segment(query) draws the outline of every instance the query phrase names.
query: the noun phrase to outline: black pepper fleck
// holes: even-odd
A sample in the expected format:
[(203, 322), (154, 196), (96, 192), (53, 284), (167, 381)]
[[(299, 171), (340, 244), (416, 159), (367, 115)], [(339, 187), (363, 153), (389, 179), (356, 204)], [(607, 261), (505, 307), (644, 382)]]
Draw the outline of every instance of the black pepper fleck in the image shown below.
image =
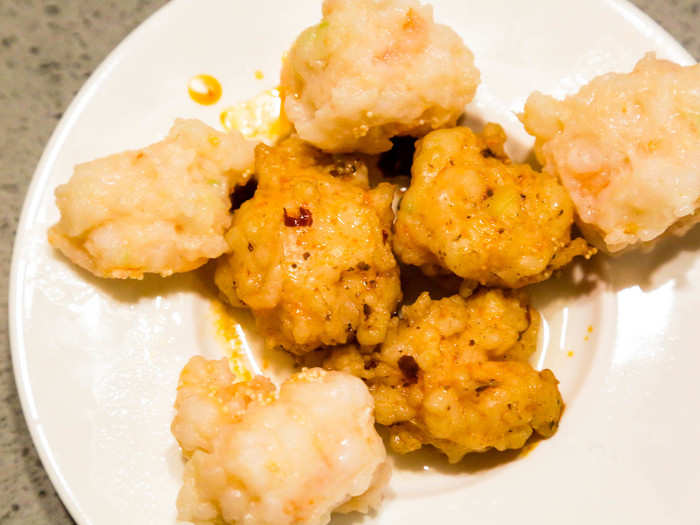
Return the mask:
[(404, 355), (399, 358), (398, 363), (399, 368), (406, 379), (408, 385), (415, 384), (418, 380), (418, 374), (420, 370), (419, 366), (413, 357), (409, 355)]

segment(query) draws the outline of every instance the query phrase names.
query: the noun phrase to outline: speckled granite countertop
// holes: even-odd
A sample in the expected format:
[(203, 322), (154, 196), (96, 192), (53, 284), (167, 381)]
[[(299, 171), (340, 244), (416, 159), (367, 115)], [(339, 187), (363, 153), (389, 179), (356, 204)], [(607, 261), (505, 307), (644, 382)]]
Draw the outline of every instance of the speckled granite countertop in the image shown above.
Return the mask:
[[(61, 525), (73, 523), (52, 488), (37, 457), (23, 418), (12, 375), (7, 328), (7, 276), (9, 272), (12, 243), (25, 191), (43, 148), (62, 113), (84, 81), (110, 50), (134, 27), (163, 4), (164, 0), (0, 0), (0, 206), (2, 213), (0, 224), (0, 265), (3, 275), (0, 288), (0, 524), (46, 524)], [(696, 57), (700, 59), (700, 0), (635, 0), (636, 4), (658, 21)]]

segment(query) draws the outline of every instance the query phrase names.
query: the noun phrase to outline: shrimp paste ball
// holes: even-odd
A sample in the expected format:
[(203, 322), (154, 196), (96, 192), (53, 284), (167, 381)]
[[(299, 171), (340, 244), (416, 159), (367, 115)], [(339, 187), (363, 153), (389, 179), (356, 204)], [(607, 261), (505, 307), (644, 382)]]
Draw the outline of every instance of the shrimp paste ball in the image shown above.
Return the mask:
[(385, 343), (375, 350), (348, 345), (333, 349), (323, 363), (326, 368), (345, 371), (364, 379), (375, 399), (375, 416), (378, 423), (387, 426), (390, 447), (398, 453), (408, 453), (430, 444), (447, 455), (449, 462), (458, 462), (466, 453), (521, 448), (533, 433), (547, 438), (556, 431), (563, 406), (556, 379), (550, 370), (537, 371), (526, 361), (536, 348), (539, 317), (536, 311), (528, 306), (523, 296), (494, 289), (489, 291), (483, 290), (466, 299), (458, 295), (433, 301), (425, 291), (413, 305), (403, 307), (399, 318), (394, 318)]
[(49, 230), (49, 242), (73, 262), (99, 277), (116, 278), (142, 278), (145, 273), (156, 273), (165, 276), (194, 269), (229, 250), (223, 235), (231, 224), (229, 194), (236, 185), (244, 184), (250, 177), (254, 156), (254, 144), (245, 140), (239, 133), (223, 134), (196, 120), (177, 120), (165, 140), (139, 150), (128, 151), (78, 165), (70, 181), (56, 189), (56, 203), (61, 215), (59, 222)]
[(235, 383), (226, 360), (208, 361), (199, 356), (191, 359), (182, 372), (178, 388), (172, 432), (182, 447), (186, 460), (184, 483), (177, 500), (179, 519), (201, 525), (235, 524), (240, 525), (322, 525), (328, 523), (332, 512), (368, 511), (379, 506), (391, 472), (384, 445), (374, 427), (373, 400), (362, 381), (347, 374), (308, 368), (283, 383), (278, 393), (269, 380), (259, 376), (247, 382)]
[(572, 203), (565, 190), (553, 174), (535, 172), (529, 165), (512, 163), (504, 151), (505, 134), (500, 126), (490, 123), (479, 136), (464, 127), (433, 131), (418, 142), (413, 162), (411, 183), (400, 204), (395, 227), (394, 249), (401, 262), (418, 266), (429, 276), (451, 272), (466, 280), (468, 287), (473, 288), (476, 284), (515, 288), (546, 279), (556, 270), (578, 255), (590, 256), (592, 251), (582, 238), (570, 239), (574, 212)]
[(397, 135), (422, 135), (433, 129), (453, 125), (474, 96), (480, 77), (471, 52), (452, 29), (433, 21), (432, 8), (413, 0), (326, 0), (323, 5), (323, 19), (319, 24), (304, 31), (295, 42), (284, 62), (281, 77), (281, 86), (286, 96), (284, 106), (286, 112), (301, 138), (328, 152), (361, 152), (373, 154), (389, 150), (391, 146), (390, 138)]
[(226, 237), (232, 253), (220, 261), (215, 278), (217, 285), (232, 305), (250, 308), (269, 347), (281, 347), (293, 353), (301, 354), (321, 346), (344, 343), (356, 338), (363, 345), (377, 344), (384, 339), (389, 320), (401, 297), (399, 270), (391, 250), (392, 202), (396, 187), (385, 182), (370, 191), (368, 187), (366, 166), (356, 158), (324, 154), (294, 137), (273, 148), (261, 144), (256, 151), (256, 170), (258, 185), (255, 195), (235, 212), (232, 226)]
[(697, 212), (700, 202), (700, 65), (683, 67), (650, 54), (641, 59), (632, 72), (625, 74), (612, 73), (597, 77), (575, 94), (560, 100), (536, 92), (529, 97), (521, 118), (528, 132), (536, 137), (535, 151), (545, 171), (559, 177), (573, 199), (581, 229), (588, 240), (611, 253), (652, 241), (668, 230), (683, 233), (700, 218)]

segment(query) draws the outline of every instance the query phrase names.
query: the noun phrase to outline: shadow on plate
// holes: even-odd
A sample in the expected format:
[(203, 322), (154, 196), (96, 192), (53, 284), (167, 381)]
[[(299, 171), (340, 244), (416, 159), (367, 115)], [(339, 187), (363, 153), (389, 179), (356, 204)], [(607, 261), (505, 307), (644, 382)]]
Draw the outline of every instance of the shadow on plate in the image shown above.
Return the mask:
[[(355, 525), (363, 523), (370, 523), (375, 521), (378, 513), (373, 510), (367, 514), (363, 514), (358, 512), (353, 512), (346, 514), (341, 514), (335, 513), (332, 515), (332, 519), (329, 525)], [(391, 494), (387, 494), (384, 499), (391, 498)]]
[(538, 436), (532, 436), (522, 449), (504, 451), (492, 450), (485, 452), (467, 454), (460, 462), (453, 464), (448, 463), (446, 456), (432, 446), (427, 446), (415, 452), (404, 455), (393, 454), (395, 470), (400, 471), (420, 472), (425, 470), (425, 466), (429, 467), (431, 471), (447, 475), (466, 474), (477, 474), (494, 469), (528, 455), (543, 439)]
[(638, 286), (645, 291), (651, 291), (662, 286), (671, 280), (676, 279), (675, 287), (682, 288), (688, 285), (687, 272), (693, 265), (696, 259), (695, 254), (700, 253), (700, 225), (696, 225), (685, 236), (681, 237), (670, 234), (650, 248), (632, 251), (616, 256), (603, 256), (605, 263), (606, 280), (615, 292), (634, 286)]
[(579, 258), (546, 281), (526, 287), (538, 309), (544, 309), (549, 305), (560, 301), (565, 302), (591, 294), (601, 285), (615, 293), (633, 286), (638, 286), (646, 292), (652, 291), (675, 279), (676, 288), (682, 288), (688, 285), (687, 274), (695, 262), (695, 254), (700, 252), (700, 225), (693, 228), (683, 237), (669, 235), (650, 248), (633, 250), (616, 256), (600, 253), (587, 260)]
[(542, 282), (527, 286), (525, 289), (532, 299), (534, 305), (540, 310), (544, 310), (549, 306), (558, 303), (564, 303), (593, 294), (601, 286), (606, 286), (608, 281), (606, 255), (597, 254), (588, 260), (579, 257), (564, 268), (555, 273), (551, 278)]
[[(97, 277), (84, 269), (71, 264), (71, 268), (80, 275), (81, 279), (90, 284), (116, 301), (122, 303), (135, 303), (143, 299), (152, 299), (160, 296), (165, 297), (184, 292), (192, 292), (204, 297), (216, 297), (217, 293), (213, 277), (215, 266), (214, 260), (193, 271), (175, 274), (166, 278), (155, 274), (146, 274), (142, 280), (132, 279), (106, 279)], [(63, 255), (54, 249), (55, 257), (63, 259)]]

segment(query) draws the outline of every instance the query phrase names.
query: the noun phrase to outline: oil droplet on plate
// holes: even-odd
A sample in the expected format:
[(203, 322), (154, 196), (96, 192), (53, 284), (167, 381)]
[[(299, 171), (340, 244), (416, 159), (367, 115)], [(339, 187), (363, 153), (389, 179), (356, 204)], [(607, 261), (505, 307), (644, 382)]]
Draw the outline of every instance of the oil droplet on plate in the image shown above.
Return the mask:
[(191, 78), (188, 84), (188, 90), (190, 97), (196, 102), (203, 105), (212, 105), (219, 101), (222, 94), (222, 87), (218, 80), (210, 75), (201, 74)]
[(273, 88), (264, 91), (251, 99), (230, 107), (223, 111), (220, 116), (222, 125), (227, 131), (236, 130), (246, 137), (252, 139), (258, 139), (273, 144), (290, 134), (292, 130), (292, 126), (284, 113), (281, 93), (279, 88)]
[(260, 70), (256, 70), (254, 73), (255, 78), (259, 80), (262, 80), (264, 77), (264, 75), (262, 71)]

